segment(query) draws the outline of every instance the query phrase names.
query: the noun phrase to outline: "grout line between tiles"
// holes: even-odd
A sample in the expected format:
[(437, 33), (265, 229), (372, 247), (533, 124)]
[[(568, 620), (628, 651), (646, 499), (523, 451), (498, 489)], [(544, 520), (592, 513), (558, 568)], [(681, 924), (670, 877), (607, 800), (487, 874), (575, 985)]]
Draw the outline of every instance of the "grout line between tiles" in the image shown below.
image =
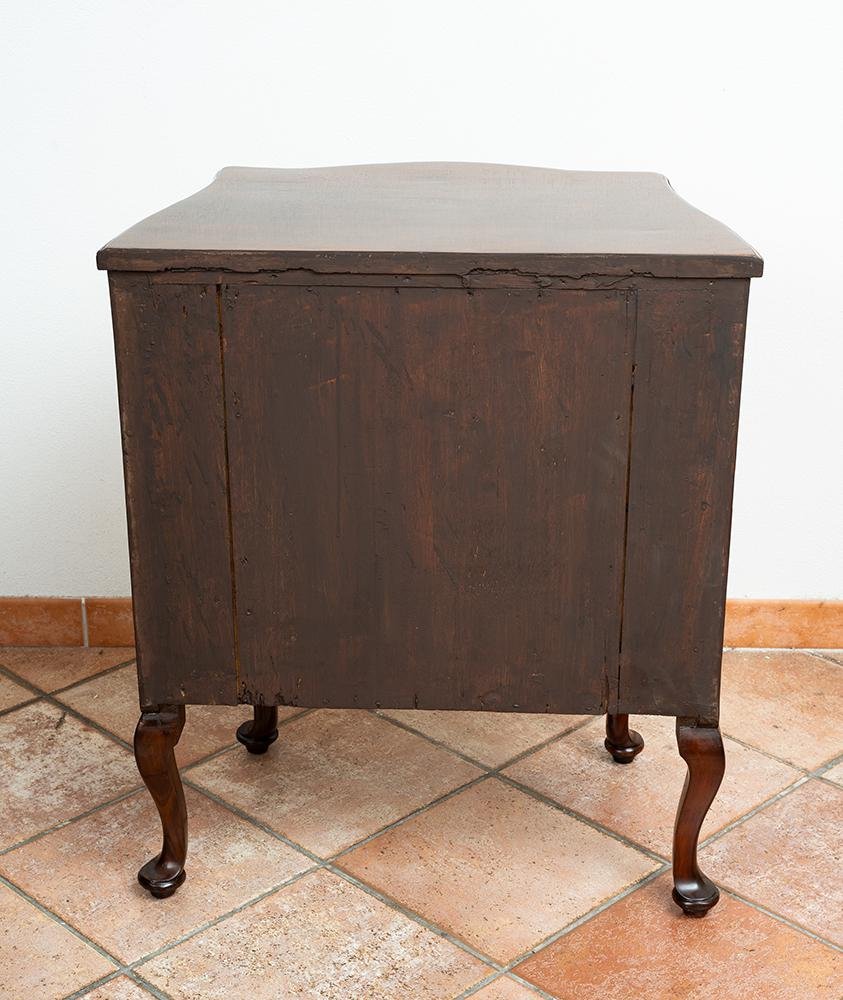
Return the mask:
[(97, 722), (59, 699), (52, 694), (37, 688), (33, 685), (28, 686), (36, 691), (41, 699), (55, 707), (103, 735), (124, 749), (131, 750), (131, 745)]
[(839, 764), (843, 763), (843, 753), (841, 753), (820, 765), (808, 774), (812, 777), (822, 778), (826, 772)]
[(94, 681), (132, 665), (136, 664), (136, 657), (132, 658), (110, 666), (97, 673), (56, 689), (50, 692), (45, 691), (44, 693), (53, 696), (59, 695), (90, 682)]
[(615, 904), (656, 879), (670, 869), (669, 863), (663, 863), (660, 867), (644, 876), (594, 907), (587, 912), (551, 934), (526, 950), (507, 963), (504, 968), (504, 972), (511, 972), (518, 965), (533, 955), (543, 950), (556, 941), (572, 932), (591, 920)]
[(11, 669), (0, 663), (0, 674), (24, 687), (36, 695), (40, 696), (45, 693), (43, 690), (30, 682), (23, 677), (16, 674)]
[(541, 792), (507, 775), (498, 774), (494, 777), (534, 799), (567, 815), (618, 841), (628, 847), (642, 853), (660, 865), (666, 863), (666, 858), (649, 848), (603, 825), (589, 817), (569, 807), (562, 804)]
[[(435, 934), (445, 939), (498, 972), (497, 976), (487, 977), (484, 983), (493, 981), (526, 959), (593, 918), (621, 899), (647, 884), (669, 869), (669, 864), (655, 854), (572, 811), (572, 816), (646, 854), (660, 863), (658, 868), (532, 947), (505, 965), (487, 955), (360, 879), (336, 865), (334, 861), (386, 831), (400, 825), (444, 800), (458, 794), (470, 786), (495, 777), (520, 788), (520, 783), (489, 771), (376, 832), (327, 859), (319, 856), (267, 826), (215, 794), (185, 779), (188, 785), (217, 803), (314, 862), (312, 866), (255, 898), (246, 902), (157, 950), (141, 957), (126, 968), (133, 969), (283, 888), (320, 869), (326, 869)], [(734, 897), (799, 931), (840, 951), (833, 943), (727, 889)], [(785, 791), (777, 794), (728, 827), (733, 828), (763, 808), (807, 781), (807, 777), (802, 777)], [(513, 973), (511, 977), (535, 990), (535, 986)], [(569, 811), (549, 799), (547, 805), (565, 812)], [(530, 794), (534, 791), (525, 786), (521, 789)], [(542, 796), (533, 794), (541, 800)]]
[(843, 666), (837, 659), (829, 656), (822, 650), (801, 650), (814, 657), (839, 668)]
[(530, 982), (514, 972), (510, 972), (508, 977), (517, 983), (534, 992), (544, 1000), (560, 1000), (556, 996), (547, 992), (536, 984)]
[(93, 681), (128, 666), (136, 663), (136, 656), (132, 657), (119, 663), (110, 665), (102, 670), (51, 691), (36, 685), (4, 664), (0, 663), (0, 674), (5, 675), (11, 680), (27, 688), (40, 696), (52, 697), (88, 682)]
[(164, 953), (179, 946), (194, 937), (272, 896), (308, 875), (320, 869), (324, 865), (315, 865), (286, 879), (267, 890), (249, 899), (241, 904), (194, 928), (177, 938), (126, 964), (125, 969), (134, 973), (141, 966)]
[(33, 693), (32, 697), (26, 699), (16, 704), (5, 709), (0, 710), (0, 717), (7, 715), (21, 708), (29, 706), (40, 700), (40, 696), (34, 695)]
[(475, 994), (490, 984), (503, 978), (503, 974), (493, 970), (491, 974), (486, 976), (482, 979), (456, 995), (452, 1000), (462, 1000)]
[(182, 778), (183, 784), (189, 787), (194, 791), (210, 799), (251, 825), (277, 840), (321, 866), (325, 864), (325, 859), (272, 828), (257, 818), (247, 813), (235, 805), (225, 800), (207, 788), (187, 778)]
[(743, 747), (768, 758), (776, 762), (787, 766), (804, 774), (808, 769), (803, 766), (769, 752), (727, 732), (725, 728), (720, 727), (722, 737), (738, 744)]
[(119, 972), (123, 967), (123, 963), (99, 944), (62, 918), (20, 887), (6, 876), (0, 874), (0, 884), (4, 885), (29, 903), (50, 919), (57, 923), (114, 965), (118, 967), (115, 971)]
[[(493, 768), (468, 756), (412, 727), (372, 709), (371, 714), (415, 735), (480, 769), (485, 772), (472, 780), (431, 801), (326, 859), (319, 856), (268, 827), (207, 789), (185, 778), (185, 783), (195, 791), (209, 798), (251, 824), (314, 862), (311, 867), (209, 922), (191, 931), (183, 937), (139, 958), (129, 965), (124, 965), (51, 911), (2, 876), (1, 880), (38, 908), (120, 967), (101, 981), (109, 981), (124, 972), (154, 994), (169, 1000), (164, 993), (146, 982), (133, 968), (170, 949), (311, 873), (324, 868), (421, 925), (492, 967), (495, 971), (480, 982), (472, 986), (460, 996), (470, 996), (487, 984), (508, 974), (510, 978), (523, 984), (541, 996), (551, 996), (511, 971), (514, 966), (589, 920), (618, 901), (656, 878), (669, 868), (669, 864), (659, 855), (567, 807), (504, 775), (500, 771), (558, 741), (573, 732), (588, 725), (595, 717), (590, 717), (533, 746)], [(563, 812), (657, 861), (660, 866), (618, 894), (553, 934), (504, 966), (478, 951), (460, 939), (386, 896), (373, 887), (340, 868), (334, 862), (364, 844), (399, 826), (436, 805), (491, 777), (495, 777), (553, 808)], [(842, 754), (810, 772), (798, 767), (801, 777), (786, 788), (738, 818), (702, 842), (701, 847), (711, 843), (807, 782), (810, 777), (825, 781), (822, 774), (843, 759)], [(10, 673), (12, 680), (35, 692), (36, 697), (24, 704), (29, 704), (41, 697), (104, 733), (124, 747), (128, 745), (105, 729), (57, 700), (54, 695), (130, 664), (134, 660), (129, 660), (52, 693), (46, 692), (0, 665), (0, 673)], [(796, 930), (838, 951), (839, 947), (811, 931), (727, 888), (726, 891), (735, 898)], [(115, 798), (100, 804), (82, 814), (1, 851), (1, 855), (132, 795), (141, 790), (139, 786)], [(213, 752), (183, 768), (183, 772), (237, 748), (236, 743)], [(293, 722), (314, 710), (309, 709), (278, 722), (279, 727)], [(742, 744), (788, 766), (795, 767), (790, 761), (783, 761), (748, 744)], [(72, 996), (81, 996), (95, 988), (95, 984), (89, 984)]]
[(766, 799), (748, 811), (722, 827), (704, 839), (699, 841), (698, 848), (702, 849), (719, 840), (727, 834), (779, 800), (788, 796), (798, 788), (808, 782), (809, 775), (803, 774), (795, 781)]
[(492, 778), (494, 774), (490, 772), (479, 775), (467, 782), (454, 788), (401, 817), (337, 852), (328, 856), (328, 861), (332, 863), (347, 855), (384, 834), (390, 832), (435, 807), (471, 788)]
[[(229, 743), (179, 768), (179, 772), (183, 777), (189, 771), (238, 749), (242, 746), (235, 738)], [(279, 731), (283, 728), (317, 710), (314, 709), (303, 709), (290, 716), (279, 719), (276, 726)], [(189, 711), (186, 726), (190, 724)], [(188, 710), (192, 707), (200, 707), (187, 705)], [(248, 707), (244, 705), (235, 707)]]
[(125, 974), (125, 969), (119, 968), (108, 974), (97, 979), (87, 984), (64, 996), (63, 1000), (76, 1000), (89, 994), (117, 978)]
[[(619, 899), (640, 887), (670, 868), (670, 863), (662, 856), (640, 844), (565, 806), (514, 779), (499, 772), (592, 722), (591, 717), (535, 745), (494, 768), (454, 750), (448, 745), (394, 719), (381, 715), (375, 710), (369, 710), (377, 717), (408, 731), (482, 769), (485, 773), (413, 811), (331, 856), (324, 863), (324, 867), (344, 876), (348, 873), (334, 865), (336, 861), (387, 832), (400, 826), (444, 801), (459, 794), (466, 789), (491, 778), (497, 778), (550, 807), (562, 812), (650, 858), (660, 866), (656, 870), (625, 889), (621, 894), (580, 918), (571, 925), (560, 930), (533, 950), (539, 950), (593, 917)], [(738, 826), (761, 810), (806, 782), (810, 776), (798, 769), (801, 775), (792, 785), (766, 800), (702, 842), (701, 847)], [(261, 823), (241, 810), (233, 809), (245, 820), (256, 824), (267, 833), (283, 841), (295, 849), (310, 856), (311, 852)], [(226, 808), (233, 808), (225, 800), (192, 783), (195, 789), (209, 795)], [(442, 934), (462, 946), (458, 938), (443, 931)], [(383, 895), (371, 887), (377, 899)], [(495, 964), (489, 957), (480, 959)], [(833, 759), (825, 766), (833, 766)], [(408, 917), (414, 911), (406, 910)], [(437, 926), (430, 924), (431, 930)]]
[(123, 793), (98, 804), (83, 812), (72, 816), (19, 841), (0, 849), (0, 858), (9, 853), (32, 843), (71, 824), (84, 819), (101, 810), (105, 809), (139, 793), (144, 788), (140, 782)]
[[(119, 802), (136, 794), (144, 788), (139, 776), (138, 783), (119, 795), (101, 802), (87, 810), (69, 817), (30, 836), (0, 849), (0, 858), (13, 851), (34, 842), (71, 824), (84, 819)], [(79, 720), (97, 729), (127, 750), (132, 751), (132, 747), (113, 733), (67, 706), (45, 695), (41, 695), (29, 704), (42, 698), (75, 716)], [(180, 769), (182, 775), (191, 768), (237, 748), (238, 744), (234, 743), (209, 754)], [(295, 715), (279, 721), (278, 728), (308, 713), (313, 710), (306, 710)], [(208, 793), (192, 784), (187, 778), (183, 776), (183, 782), (198, 791)], [(228, 803), (221, 799), (216, 800), (230, 810), (235, 811)], [(245, 812), (243, 818), (253, 821)], [(296, 848), (305, 853), (305, 848)]]
[[(573, 810), (566, 807), (508, 776), (498, 773), (504, 769), (511, 766), (519, 760), (538, 752), (545, 747), (560, 740), (565, 736), (587, 725), (593, 720), (591, 716), (583, 722), (532, 747), (496, 768), (490, 768), (481, 762), (455, 751), (448, 745), (429, 736), (423, 732), (377, 712), (378, 716), (427, 740), (432, 743), (461, 757), (470, 763), (488, 770), (486, 777), (496, 777), (552, 807), (565, 813), (620, 841), (626, 845), (643, 853), (664, 866), (627, 890), (630, 892), (654, 878), (663, 871), (670, 869), (670, 862), (658, 854), (591, 819)], [(701, 848), (714, 841), (742, 824), (756, 814), (792, 792), (797, 788), (806, 783), (811, 777), (822, 778), (822, 773), (843, 760), (843, 754), (830, 760), (811, 772), (776, 757), (739, 740), (734, 741), (788, 766), (800, 773), (800, 777), (791, 784), (722, 828), (700, 843)], [(767, 914), (783, 921), (793, 928), (832, 946), (837, 947), (819, 936), (775, 913), (759, 907)], [(378, 831), (365, 840), (346, 849), (343, 854), (348, 853), (362, 844), (374, 839), (385, 831)], [(393, 823), (390, 828), (399, 826), (416, 814), (412, 814)], [(594, 913), (585, 915), (580, 921), (583, 922), (595, 915), (599, 910)], [(563, 936), (568, 930), (563, 928), (554, 938)], [(751, 905), (751, 901), (738, 897)], [(541, 948), (552, 942), (548, 941)]]
[(466, 990), (459, 994), (453, 1000), (464, 1000), (481, 992), (484, 988), (492, 983), (507, 980), (516, 982), (520, 985), (527, 987), (530, 993), (545, 1000), (558, 1000), (558, 998), (546, 992), (542, 989), (534, 984), (530, 983), (516, 975), (504, 973), (497, 973), (484, 979), (479, 982), (474, 984)]
[(491, 765), (465, 754), (443, 741), (439, 740), (412, 726), (402, 721), (385, 714), (383, 710), (367, 710), (378, 718), (412, 734), (421, 737), (431, 744), (447, 751), (468, 763), (481, 768), (491, 773), (513, 765), (525, 757), (537, 752), (558, 741), (592, 722), (597, 716), (587, 716), (584, 720), (569, 726), (536, 744), (497, 765)]
[(399, 913), (438, 936), (447, 940), (480, 961), (498, 971), (503, 971), (504, 965), (497, 960), (476, 948), (453, 933), (442, 928), (387, 894), (339, 867), (327, 862), (324, 868)]
[(719, 884), (722, 891), (744, 904), (789, 927), (793, 930), (798, 931), (839, 953), (843, 953), (843, 947), (800, 924), (731, 888), (720, 879)]
[(159, 1000), (171, 1000), (171, 996), (156, 986), (132, 969), (127, 969), (126, 973), (127, 977), (146, 990)]
[[(262, 831), (316, 862), (315, 867), (290, 879), (286, 885), (320, 868), (326, 869), (432, 932), (448, 940), (477, 959), (500, 971), (504, 968), (497, 960), (483, 953), (451, 932), (445, 930), (383, 892), (337, 865), (336, 861), (364, 844), (426, 811), (445, 800), (455, 796), (470, 787), (500, 775), (488, 772), (428, 803), (418, 809), (333, 855), (323, 858), (300, 845), (203, 787), (185, 779), (185, 783), (198, 792), (207, 796)], [(622, 891), (552, 935), (548, 943), (606, 908), (614, 902), (661, 874), (668, 866), (665, 860), (587, 820), (588, 824), (616, 839), (624, 840), (629, 846), (649, 856), (659, 864), (656, 870), (629, 885)], [(525, 956), (545, 946), (543, 942), (532, 947)], [(508, 967), (524, 959), (519, 955)], [(558, 804), (550, 802), (551, 806), (560, 810)], [(168, 950), (173, 944), (160, 950)], [(190, 933), (191, 938), (198, 930)], [(137, 961), (146, 961), (148, 957)]]

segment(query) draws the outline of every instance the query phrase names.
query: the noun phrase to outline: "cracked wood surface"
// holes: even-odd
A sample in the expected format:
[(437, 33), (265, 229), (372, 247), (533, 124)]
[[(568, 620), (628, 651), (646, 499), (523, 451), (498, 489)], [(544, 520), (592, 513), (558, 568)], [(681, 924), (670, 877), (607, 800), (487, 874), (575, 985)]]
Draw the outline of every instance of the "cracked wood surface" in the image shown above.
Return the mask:
[(631, 356), (628, 292), (615, 290), (585, 291), (330, 288), (224, 285), (222, 323), (225, 343), (233, 540), (242, 700), (308, 706), (604, 712), (616, 686), (626, 487)]
[(98, 254), (99, 267), (111, 270), (159, 271), (204, 268), (233, 272), (298, 269), (317, 273), (362, 274), (367, 273), (481, 275), (500, 271), (558, 278), (577, 278), (598, 275), (673, 277), (747, 277), (761, 274), (762, 262), (756, 252), (730, 229), (689, 205), (675, 193), (664, 176), (654, 173), (569, 171), (478, 163), (404, 163), (304, 169), (224, 168), (207, 188), (139, 223), (106, 245)]

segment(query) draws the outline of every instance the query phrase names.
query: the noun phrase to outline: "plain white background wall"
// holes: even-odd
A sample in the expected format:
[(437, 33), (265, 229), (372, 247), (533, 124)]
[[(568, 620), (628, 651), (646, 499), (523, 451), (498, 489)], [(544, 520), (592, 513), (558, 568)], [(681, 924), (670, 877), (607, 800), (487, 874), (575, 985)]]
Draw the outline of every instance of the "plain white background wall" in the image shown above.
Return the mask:
[(129, 589), (119, 434), (106, 278), (94, 269), (95, 250), (130, 224), (203, 186), (225, 164), (292, 166), (428, 159), (493, 161), (581, 169), (655, 170), (666, 173), (685, 199), (729, 224), (763, 253), (767, 272), (752, 288), (734, 518), (730, 592), (731, 596), (843, 598), (843, 528), (841, 255), (840, 46), (843, 6), (835, 2), (580, 3), (546, 2), (300, 3), (266, 2), (31, 2), (5, 5), (3, 59), (3, 303), (0, 363), (0, 594), (128, 595)]

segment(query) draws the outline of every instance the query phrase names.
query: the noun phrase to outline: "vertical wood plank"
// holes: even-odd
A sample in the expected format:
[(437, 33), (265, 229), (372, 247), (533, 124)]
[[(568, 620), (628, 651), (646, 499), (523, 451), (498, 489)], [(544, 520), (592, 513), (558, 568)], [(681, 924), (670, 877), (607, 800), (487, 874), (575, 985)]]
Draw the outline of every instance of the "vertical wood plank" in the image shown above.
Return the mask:
[(631, 346), (625, 292), (575, 291), (346, 288), (233, 285), (223, 290), (223, 318), (242, 699), (309, 705), (604, 711), (616, 684), (627, 459)]
[(713, 719), (717, 717), (733, 483), (748, 281), (731, 279), (699, 283), (699, 288), (674, 289), (668, 281), (663, 287), (639, 289), (631, 444), (631, 460), (619, 695), (612, 711), (693, 715)]
[(141, 276), (110, 275), (120, 402), (136, 639), (142, 705), (194, 703), (236, 703), (234, 626), (227, 495), (223, 390), (216, 286), (212, 285), (154, 285)]

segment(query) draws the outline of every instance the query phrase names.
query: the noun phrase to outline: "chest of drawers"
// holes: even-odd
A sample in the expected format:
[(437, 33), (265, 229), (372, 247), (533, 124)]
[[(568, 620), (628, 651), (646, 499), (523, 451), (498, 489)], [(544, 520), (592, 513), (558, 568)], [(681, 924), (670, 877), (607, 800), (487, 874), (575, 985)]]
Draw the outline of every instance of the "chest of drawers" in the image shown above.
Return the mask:
[(170, 895), (184, 879), (187, 813), (173, 754), (189, 704), (252, 704), (256, 715), (237, 735), (252, 752), (264, 752), (275, 737), (276, 705), (607, 714), (607, 747), (618, 762), (630, 762), (643, 745), (627, 723), (631, 712), (677, 716), (678, 749), (689, 765), (674, 844), (675, 900), (689, 913), (705, 913), (718, 893), (696, 866), (696, 837), (724, 770), (718, 718), (720, 664), (739, 393), (749, 279), (761, 273), (761, 258), (730, 230), (685, 204), (657, 174), (574, 172), (486, 165), (432, 163), (298, 170), (227, 168), (205, 190), (139, 224), (101, 250), (98, 264), (109, 271), (119, 384), (141, 704), (135, 749), (139, 768), (161, 812), (165, 847), (138, 875), (154, 895)]

